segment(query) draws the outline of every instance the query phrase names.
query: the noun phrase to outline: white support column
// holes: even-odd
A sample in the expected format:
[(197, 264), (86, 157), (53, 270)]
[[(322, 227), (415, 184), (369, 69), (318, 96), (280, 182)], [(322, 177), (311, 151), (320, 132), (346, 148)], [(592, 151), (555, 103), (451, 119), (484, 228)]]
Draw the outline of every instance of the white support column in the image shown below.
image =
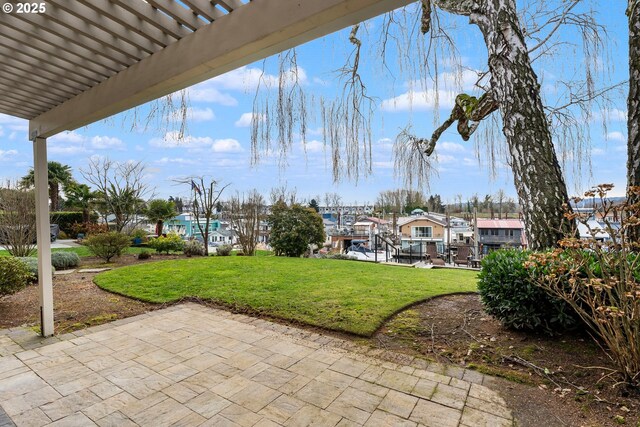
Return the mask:
[(37, 137), (33, 142), (34, 154), (34, 169), (36, 204), (36, 218), (38, 261), (38, 279), (40, 306), (41, 330), (43, 338), (54, 334), (53, 298), (51, 256), (51, 246), (49, 212), (48, 177), (48, 168), (46, 139)]

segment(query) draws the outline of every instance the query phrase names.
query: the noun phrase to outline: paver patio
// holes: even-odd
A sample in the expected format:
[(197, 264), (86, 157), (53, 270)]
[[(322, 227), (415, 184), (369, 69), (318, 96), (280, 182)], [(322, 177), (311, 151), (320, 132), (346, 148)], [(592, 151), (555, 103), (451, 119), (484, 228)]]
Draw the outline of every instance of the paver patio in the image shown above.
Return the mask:
[(0, 411), (0, 425), (113, 426), (310, 426), (513, 426), (512, 413), (499, 395), (482, 384), (490, 379), (473, 371), (433, 364), (401, 354), (373, 349), (347, 341), (250, 317), (188, 303), (48, 340), (43, 344), (32, 335), (16, 330), (5, 331), (0, 337), (0, 404), (7, 416)]

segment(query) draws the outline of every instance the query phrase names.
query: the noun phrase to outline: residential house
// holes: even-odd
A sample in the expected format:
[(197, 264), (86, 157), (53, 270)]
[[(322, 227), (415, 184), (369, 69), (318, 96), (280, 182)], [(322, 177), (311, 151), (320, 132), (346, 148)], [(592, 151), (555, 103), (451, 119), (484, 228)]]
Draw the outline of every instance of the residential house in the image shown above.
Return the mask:
[(336, 226), (329, 228), (327, 234), (331, 237), (330, 241), (333, 248), (342, 249), (350, 247), (353, 241), (368, 241), (370, 245), (374, 245), (374, 239), (376, 234), (387, 233), (389, 222), (375, 217), (360, 217), (358, 220), (348, 226)]
[(478, 219), (477, 222), (479, 241), (483, 255), (493, 250), (505, 247), (522, 248), (526, 248), (527, 244), (523, 221), (519, 219)]
[[(203, 239), (198, 222), (204, 228), (207, 219), (200, 217), (196, 218), (193, 214), (184, 213), (176, 216), (164, 223), (164, 233), (176, 233), (184, 239), (195, 238)], [(216, 219), (211, 219), (208, 226), (209, 236), (209, 243), (230, 243), (234, 242), (233, 233), (227, 223), (221, 221)]]
[(428, 243), (435, 243), (441, 252), (446, 240), (446, 219), (438, 217), (428, 214), (424, 215), (400, 218), (398, 221), (399, 235), (402, 249), (405, 249), (418, 244), (426, 245)]

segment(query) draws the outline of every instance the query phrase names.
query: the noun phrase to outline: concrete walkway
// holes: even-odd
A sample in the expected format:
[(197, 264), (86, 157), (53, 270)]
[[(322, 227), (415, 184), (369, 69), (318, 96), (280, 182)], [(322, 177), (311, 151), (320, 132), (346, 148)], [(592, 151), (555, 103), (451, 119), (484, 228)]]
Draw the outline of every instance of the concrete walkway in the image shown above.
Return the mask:
[(346, 341), (249, 317), (211, 309), (195, 304), (184, 304), (40, 342), (33, 334), (10, 330), (0, 334), (0, 404), (12, 422), (0, 415), (0, 425), (113, 426), (333, 426), (513, 426), (513, 417), (501, 396), (481, 384), (490, 380), (475, 372), (426, 362), (401, 354), (373, 349)]

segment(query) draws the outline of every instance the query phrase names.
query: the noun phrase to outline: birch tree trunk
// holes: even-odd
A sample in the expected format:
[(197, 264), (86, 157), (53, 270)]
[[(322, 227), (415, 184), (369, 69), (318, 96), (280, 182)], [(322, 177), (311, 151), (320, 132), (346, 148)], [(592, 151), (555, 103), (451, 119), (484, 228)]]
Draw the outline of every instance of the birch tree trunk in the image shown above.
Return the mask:
[(503, 131), (508, 147), (510, 165), (513, 171), (515, 186), (524, 217), (525, 229), (530, 249), (537, 250), (556, 246), (567, 230), (567, 223), (563, 221), (564, 205), (568, 205), (568, 196), (566, 186), (554, 148), (539, 91), (538, 79), (532, 67), (517, 14), (515, 0), (438, 0), (437, 6), (452, 13), (469, 16), (470, 22), (477, 25), (482, 32), (488, 51), (488, 63), (491, 76), (491, 89), (498, 103), (503, 123)]
[[(640, 186), (640, 5), (638, 0), (629, 0), (627, 10), (629, 33), (629, 90), (627, 102), (628, 114), (628, 149), (627, 172), (627, 187)], [(630, 236), (635, 242), (640, 241), (640, 227), (634, 227), (630, 229)], [(628, 191), (629, 203), (635, 203), (640, 202), (640, 198), (637, 193)]]

